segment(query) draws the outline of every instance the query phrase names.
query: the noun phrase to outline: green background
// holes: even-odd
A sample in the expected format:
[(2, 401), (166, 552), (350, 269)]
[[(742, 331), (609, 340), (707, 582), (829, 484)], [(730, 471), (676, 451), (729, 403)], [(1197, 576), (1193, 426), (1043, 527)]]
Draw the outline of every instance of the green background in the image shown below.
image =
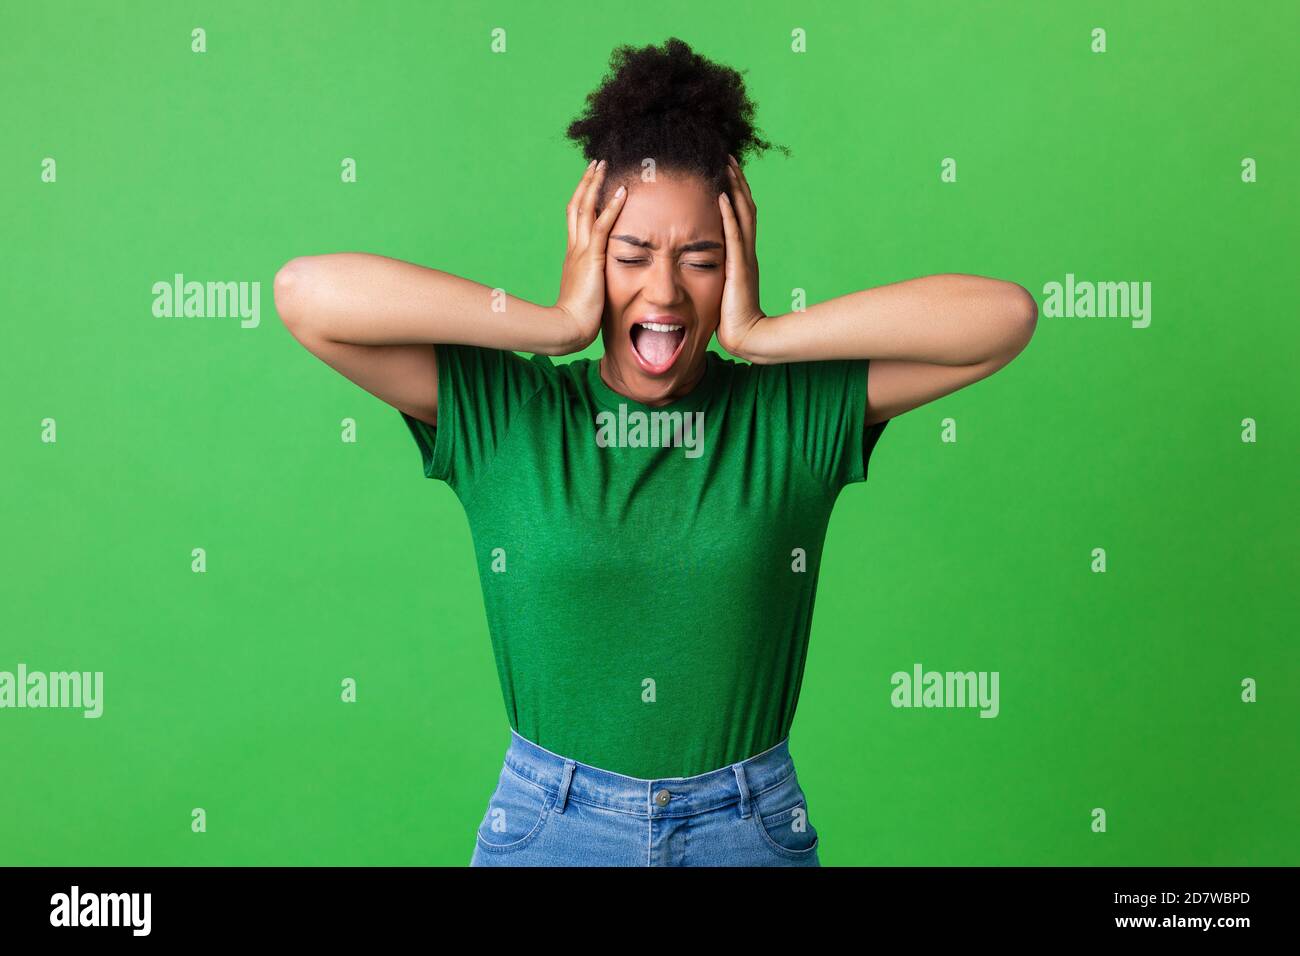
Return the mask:
[[(104, 671), (105, 716), (93, 721), (72, 710), (0, 710), (0, 864), (467, 864), (508, 740), (466, 520), (450, 488), (423, 478), (418, 450), (397, 413), (325, 366), (295, 342), (273, 313), (272, 276), (293, 255), (361, 249), (435, 266), (549, 305), (558, 291), (567, 201), (585, 163), (562, 135), (619, 43), (659, 43), (672, 34), (745, 73), (763, 134), (793, 151), (756, 159), (747, 170), (757, 200), (764, 308), (784, 311), (796, 286), (813, 302), (916, 275), (960, 271), (1014, 280), (1034, 292), (1063, 279), (1152, 281), (1152, 321), (1043, 317), (1027, 351), (994, 377), (895, 419), (874, 451), (869, 482), (846, 489), (831, 520), (805, 682), (790, 743), (826, 864), (1294, 864), (1300, 862), (1296, 618), (1296, 77), (1294, 4), (1077, 3), (653, 4), (137, 3), (4, 5), (0, 18), (5, 352), (0, 440), (4, 455), (1, 669)], [(927, 669), (999, 671), (1002, 714), (891, 708), (889, 675), (920, 661)], [(261, 281), (262, 321), (154, 318), (151, 285), (178, 272), (194, 280)], [(339, 702), (341, 679), (358, 680), (358, 703)], [(340, 183), (341, 158), (357, 159), (358, 182)], [(1089, 51), (1094, 26), (1108, 30), (1108, 53)], [(939, 163), (956, 157), (958, 182), (940, 183)], [(492, 28), (507, 29), (507, 53), (489, 52)], [(808, 53), (789, 51), (793, 28), (808, 30)], [(1240, 701), (1242, 678), (1258, 680), (1259, 702)], [(44, 417), (58, 420), (58, 443), (39, 441)], [(357, 419), (358, 443), (339, 441), (344, 417)], [(208, 573), (191, 573), (193, 547), (207, 549)], [(191, 808), (207, 810), (208, 832), (191, 833)], [(1091, 832), (1091, 808), (1107, 810), (1108, 833)], [(42, 158), (57, 159), (57, 183), (40, 182)], [(1107, 549), (1108, 572), (1091, 573), (1092, 548)], [(190, 52), (193, 27), (207, 29), (207, 53)], [(1258, 183), (1240, 181), (1245, 156), (1258, 160)], [(1258, 422), (1258, 443), (1240, 441), (1242, 419)], [(960, 441), (941, 443), (941, 422), (952, 417)]]

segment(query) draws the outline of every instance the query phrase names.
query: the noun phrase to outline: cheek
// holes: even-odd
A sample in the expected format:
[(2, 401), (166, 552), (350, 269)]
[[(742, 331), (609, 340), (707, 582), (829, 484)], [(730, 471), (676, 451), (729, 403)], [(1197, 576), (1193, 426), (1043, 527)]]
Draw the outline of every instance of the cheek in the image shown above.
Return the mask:
[(604, 318), (611, 320), (618, 324), (622, 323), (622, 318), (629, 304), (636, 294), (637, 288), (629, 279), (625, 270), (607, 266), (605, 272), (605, 295)]
[(717, 270), (707, 273), (699, 274), (691, 284), (692, 297), (701, 313), (715, 313), (719, 311), (725, 283), (721, 265)]
[(707, 321), (710, 326), (716, 328), (720, 321), (721, 303), (725, 286), (725, 278), (722, 265), (720, 266), (712, 280), (710, 287), (710, 295), (707, 310)]
[(630, 284), (625, 271), (616, 267), (612, 260), (607, 258), (605, 273), (605, 289), (607, 301), (618, 302), (624, 301), (629, 296)]

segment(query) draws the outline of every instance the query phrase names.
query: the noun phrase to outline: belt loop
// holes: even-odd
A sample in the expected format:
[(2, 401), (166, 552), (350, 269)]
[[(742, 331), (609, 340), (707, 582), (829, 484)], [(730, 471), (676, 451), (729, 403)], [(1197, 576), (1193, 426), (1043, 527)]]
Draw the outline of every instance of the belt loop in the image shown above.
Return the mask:
[(732, 766), (740, 793), (739, 810), (742, 819), (747, 819), (750, 814), (750, 794), (743, 763), (738, 762)]
[(564, 765), (561, 781), (554, 809), (556, 813), (563, 813), (566, 804), (571, 782), (576, 766), (576, 762), (572, 760), (566, 759)]

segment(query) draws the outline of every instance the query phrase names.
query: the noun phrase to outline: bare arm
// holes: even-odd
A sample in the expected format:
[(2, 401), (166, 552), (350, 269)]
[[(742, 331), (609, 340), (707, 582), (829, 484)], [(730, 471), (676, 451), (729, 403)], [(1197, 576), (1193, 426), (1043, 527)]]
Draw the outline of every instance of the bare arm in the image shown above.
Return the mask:
[(604, 302), (604, 260), (609, 229), (622, 206), (622, 189), (597, 217), (593, 208), (605, 171), (593, 162), (584, 173), (567, 207), (568, 245), (557, 303), (547, 308), (449, 273), (378, 255), (343, 253), (294, 258), (276, 274), (274, 289), (277, 311), (292, 335), (312, 353), (368, 392), (415, 418), (437, 425), (437, 344), (459, 344), (560, 356), (587, 347), (599, 331)]
[(1037, 306), (1031, 294), (1021, 286), (1002, 280), (962, 274), (937, 274), (859, 291), (808, 307), (806, 311), (761, 319), (753, 323), (740, 348), (742, 358), (761, 363), (871, 357), (867, 424), (890, 418), (985, 378), (1009, 363), (1026, 347), (1036, 326)]
[(726, 281), (718, 339), (726, 351), (757, 364), (843, 359), (870, 359), (864, 424), (871, 425), (941, 397), (988, 376), (1012, 361), (1027, 345), (1037, 325), (1037, 305), (1029, 291), (1010, 281), (956, 273), (932, 275), (856, 291), (787, 315), (768, 317), (759, 306), (756, 246), (757, 208), (744, 173), (732, 156), (729, 168), (732, 195), (721, 194), (718, 200), (726, 242)]
[(277, 310), (286, 327), (302, 345), (327, 364), (375, 396), (410, 415), (436, 425), (437, 368), (434, 343), (463, 344), (548, 354), (564, 354), (574, 346), (574, 329), (561, 312), (492, 290), (483, 285), (445, 272), (381, 256), (354, 252), (294, 258), (276, 274), (274, 289)]

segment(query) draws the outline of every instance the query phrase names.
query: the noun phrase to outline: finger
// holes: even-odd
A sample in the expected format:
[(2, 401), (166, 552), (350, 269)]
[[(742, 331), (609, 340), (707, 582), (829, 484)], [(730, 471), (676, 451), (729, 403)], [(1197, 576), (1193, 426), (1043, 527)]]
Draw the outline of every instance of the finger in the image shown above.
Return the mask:
[(743, 226), (752, 243), (756, 234), (757, 208), (747, 179), (735, 158), (729, 154), (731, 160), (730, 175), (731, 180), (736, 186), (736, 195), (737, 207)]
[(591, 245), (598, 253), (603, 255), (606, 249), (609, 234), (626, 200), (628, 191), (624, 185), (620, 185), (611, 197), (606, 206), (594, 223), (591, 234)]
[(585, 247), (589, 242), (594, 214), (594, 207), (607, 167), (606, 162), (603, 158), (597, 164), (588, 180), (579, 208), (577, 220), (577, 244)]
[(573, 248), (577, 238), (577, 226), (578, 210), (582, 194), (596, 164), (596, 160), (592, 159), (589, 163), (572, 196), (566, 208), (568, 229), (568, 247)]
[(752, 206), (752, 202), (747, 199), (735, 168), (728, 166), (728, 172), (732, 187), (732, 192), (735, 198), (734, 212), (736, 213), (747, 248), (752, 248), (756, 231), (756, 222), (755, 211)]
[(756, 211), (756, 207), (750, 187), (742, 169), (734, 157), (731, 157), (732, 161), (732, 168), (740, 184), (742, 193), (744, 198)]
[(739, 269), (743, 266), (744, 245), (743, 238), (733, 207), (726, 192), (720, 194), (718, 202), (721, 209), (725, 242), (725, 274), (728, 281), (735, 281), (739, 276)]
[(749, 181), (741, 171), (740, 166), (728, 166), (727, 172), (732, 184), (732, 190), (736, 197), (736, 211), (740, 219), (741, 228), (745, 233), (745, 237), (753, 247), (758, 231), (758, 208), (754, 203), (754, 195), (749, 190)]

